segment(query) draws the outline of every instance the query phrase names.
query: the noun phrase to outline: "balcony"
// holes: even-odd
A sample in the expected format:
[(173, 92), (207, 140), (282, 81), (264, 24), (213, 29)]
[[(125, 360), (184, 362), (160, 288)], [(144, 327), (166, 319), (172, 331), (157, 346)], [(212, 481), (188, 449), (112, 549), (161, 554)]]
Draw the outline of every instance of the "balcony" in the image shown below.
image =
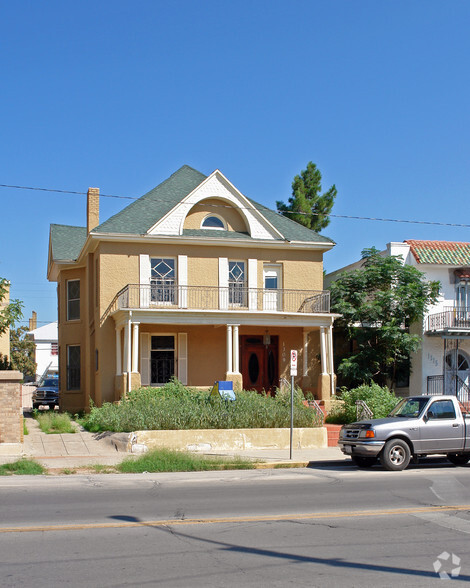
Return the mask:
[(455, 332), (455, 334), (470, 335), (470, 307), (444, 307), (443, 311), (438, 313), (432, 314), (427, 317), (425, 331), (429, 334), (441, 334), (449, 332)]
[(186, 286), (177, 286), (173, 284), (130, 284), (117, 293), (103, 316), (102, 321), (115, 311), (125, 309), (153, 309), (157, 310), (176, 309), (214, 311), (239, 311), (297, 313), (330, 313), (330, 291), (318, 291), (246, 288), (237, 285), (226, 287)]

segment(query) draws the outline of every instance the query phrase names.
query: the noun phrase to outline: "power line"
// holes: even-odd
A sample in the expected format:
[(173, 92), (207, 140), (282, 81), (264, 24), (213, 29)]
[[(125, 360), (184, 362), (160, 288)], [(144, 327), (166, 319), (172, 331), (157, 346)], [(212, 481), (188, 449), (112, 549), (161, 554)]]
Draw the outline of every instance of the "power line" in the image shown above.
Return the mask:
[[(404, 219), (398, 219), (360, 216), (347, 215), (329, 214), (329, 217), (342, 219), (400, 223), (415, 224), (438, 226), (444, 226), (458, 228), (470, 228), (470, 224), (456, 223), (448, 223), (436, 221), (428, 221)], [(14, 185), (0, 184), (0, 187), (18, 189), (48, 192), (65, 194), (80, 195), (87, 195), (87, 192), (83, 192), (57, 189), (33, 187)], [(234, 208), (238, 210), (252, 210), (252, 208), (218, 204), (210, 204), (201, 202), (194, 205), (218, 208)], [(300, 215), (315, 215), (316, 213), (289, 211), (276, 209), (275, 212), (282, 216), (291, 214)], [(134, 197), (118, 195), (104, 194), (100, 194), (100, 197), (133, 200), (138, 200), (142, 197)], [(169, 203), (171, 202), (163, 199), (158, 202)], [(260, 212), (263, 212), (262, 209), (258, 209), (254, 208)]]

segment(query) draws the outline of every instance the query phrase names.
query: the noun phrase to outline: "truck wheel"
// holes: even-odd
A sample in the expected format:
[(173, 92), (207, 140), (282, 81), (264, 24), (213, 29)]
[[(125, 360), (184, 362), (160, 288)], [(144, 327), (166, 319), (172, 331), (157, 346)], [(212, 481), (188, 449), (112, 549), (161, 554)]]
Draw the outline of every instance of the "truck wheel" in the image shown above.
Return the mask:
[(447, 454), (447, 459), (452, 463), (455, 465), (463, 465), (467, 464), (470, 459), (470, 454)]
[(410, 448), (406, 442), (400, 439), (390, 439), (385, 445), (380, 457), (380, 461), (384, 468), (390, 471), (400, 471), (405, 469), (409, 464), (411, 456)]
[(352, 456), (352, 460), (355, 465), (360, 468), (369, 468), (373, 466), (373, 465), (377, 463), (377, 458), (373, 457)]

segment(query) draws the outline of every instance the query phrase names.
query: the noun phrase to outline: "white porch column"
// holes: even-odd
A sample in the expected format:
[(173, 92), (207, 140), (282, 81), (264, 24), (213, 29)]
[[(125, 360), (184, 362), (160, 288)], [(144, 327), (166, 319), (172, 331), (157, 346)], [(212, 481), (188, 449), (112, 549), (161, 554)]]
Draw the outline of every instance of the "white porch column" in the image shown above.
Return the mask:
[(233, 325), (233, 373), (239, 373), (239, 325)]
[(233, 357), (232, 334), (232, 325), (227, 325), (227, 333), (226, 356), (226, 368), (227, 373), (232, 373), (233, 367)]
[(121, 334), (122, 328), (120, 327), (116, 329), (116, 375), (118, 376), (122, 375), (122, 355)]
[(335, 387), (334, 368), (333, 345), (333, 327), (331, 324), (328, 329), (328, 346), (329, 368), (330, 379), (331, 393), (332, 398), (335, 393)]
[(124, 328), (124, 342), (123, 365), (123, 372), (126, 373), (130, 371), (130, 335), (131, 337), (130, 328), (130, 321), (126, 321)]
[(326, 332), (325, 334), (326, 328), (324, 327), (320, 327), (320, 338), (321, 360), (321, 374), (324, 375), (328, 374), (327, 365), (327, 359), (326, 346), (325, 342)]
[(133, 326), (132, 349), (132, 372), (138, 372), (138, 365), (139, 343), (139, 323), (134, 321)]
[(303, 376), (307, 376), (308, 372), (308, 337), (309, 331), (305, 328), (303, 331)]

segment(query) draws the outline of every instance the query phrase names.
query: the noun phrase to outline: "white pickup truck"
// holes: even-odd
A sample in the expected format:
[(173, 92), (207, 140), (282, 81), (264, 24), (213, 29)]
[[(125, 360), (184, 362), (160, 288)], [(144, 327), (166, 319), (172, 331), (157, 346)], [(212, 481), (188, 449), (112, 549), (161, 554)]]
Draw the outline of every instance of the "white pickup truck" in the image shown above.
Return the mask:
[(444, 454), (455, 465), (465, 465), (470, 459), (470, 416), (454, 396), (422, 396), (411, 397), (401, 400), (387, 418), (365, 420), (346, 425), (341, 428), (338, 444), (344, 454), (349, 455), (358, 467), (371, 467), (379, 459), (385, 469), (399, 471), (407, 467), (411, 459), (417, 459), (422, 456)]

